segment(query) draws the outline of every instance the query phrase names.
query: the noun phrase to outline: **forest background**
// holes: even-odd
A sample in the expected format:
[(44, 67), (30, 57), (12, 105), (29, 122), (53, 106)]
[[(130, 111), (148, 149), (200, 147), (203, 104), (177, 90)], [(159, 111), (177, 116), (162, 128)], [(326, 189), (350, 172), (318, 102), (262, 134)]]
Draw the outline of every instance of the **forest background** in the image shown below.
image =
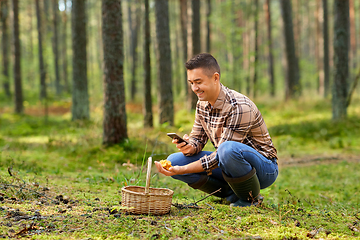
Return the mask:
[[(101, 238), (108, 234), (122, 238), (165, 237), (201, 238), (218, 237), (227, 238), (257, 236), (277, 239), (306, 237), (314, 231), (316, 235), (331, 238), (358, 236), (359, 213), (358, 178), (360, 137), (359, 71), (360, 2), (353, 0), (254, 0), (169, 0), (143, 1), (89, 0), (85, 1), (55, 0), (13, 1), (1, 0), (1, 66), (0, 117), (1, 216), (4, 220), (0, 227), (2, 236), (34, 235), (47, 236), (69, 234), (74, 238), (88, 236)], [(282, 174), (275, 185), (262, 193), (267, 201), (264, 208), (256, 210), (238, 210), (232, 213), (226, 205), (216, 206), (226, 217), (238, 221), (238, 229), (230, 224), (206, 226), (219, 216), (200, 212), (201, 219), (206, 219), (205, 229), (193, 227), (199, 219), (193, 218), (191, 207), (184, 212), (174, 208), (163, 224), (153, 225), (154, 218), (137, 225), (139, 218), (130, 218), (120, 214), (110, 220), (88, 212), (107, 211), (114, 215), (111, 207), (120, 201), (118, 189), (129, 184), (143, 185), (143, 162), (149, 155), (158, 160), (177, 150), (166, 136), (166, 132), (189, 133), (193, 123), (196, 98), (188, 88), (184, 64), (192, 55), (207, 51), (216, 57), (221, 67), (221, 80), (224, 85), (247, 95), (257, 104), (264, 117), (277, 150)], [(174, 199), (184, 204), (201, 197), (192, 190), (154, 173), (154, 186), (172, 188), (175, 192)], [(37, 217), (27, 226), (14, 220), (16, 210), (35, 217), (39, 210), (44, 219)], [(183, 226), (169, 232), (166, 222)], [(70, 209), (63, 201), (63, 195), (72, 200)], [(105, 229), (95, 221), (106, 221), (110, 227)], [(56, 220), (58, 215), (65, 216), (66, 223)], [(306, 216), (317, 215), (317, 221)], [(39, 188), (50, 190), (40, 194)], [(128, 224), (133, 225), (133, 230), (126, 229)], [(209, 143), (206, 148), (213, 151)], [(47, 204), (40, 199), (50, 200)]]

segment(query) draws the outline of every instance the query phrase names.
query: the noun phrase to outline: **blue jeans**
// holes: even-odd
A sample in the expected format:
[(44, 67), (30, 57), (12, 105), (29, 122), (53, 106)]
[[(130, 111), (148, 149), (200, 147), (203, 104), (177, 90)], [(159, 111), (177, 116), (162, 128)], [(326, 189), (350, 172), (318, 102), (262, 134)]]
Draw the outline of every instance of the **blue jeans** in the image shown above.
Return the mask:
[[(225, 182), (222, 173), (222, 171), (230, 177), (236, 178), (241, 177), (249, 173), (254, 168), (256, 169), (256, 173), (260, 183), (260, 188), (263, 189), (274, 183), (278, 175), (278, 166), (275, 159), (271, 160), (268, 159), (251, 147), (241, 143), (233, 141), (226, 141), (219, 146), (217, 151), (216, 158), (219, 162), (218, 167), (212, 171), (212, 177)], [(183, 155), (183, 153), (176, 153), (172, 154), (167, 158), (171, 162), (173, 166), (182, 166), (198, 160), (204, 156), (213, 153), (209, 151), (201, 151), (200, 153), (188, 157)], [(175, 179), (177, 179), (189, 184), (197, 182), (200, 178), (200, 174), (206, 174), (205, 170), (205, 172), (171, 176)]]

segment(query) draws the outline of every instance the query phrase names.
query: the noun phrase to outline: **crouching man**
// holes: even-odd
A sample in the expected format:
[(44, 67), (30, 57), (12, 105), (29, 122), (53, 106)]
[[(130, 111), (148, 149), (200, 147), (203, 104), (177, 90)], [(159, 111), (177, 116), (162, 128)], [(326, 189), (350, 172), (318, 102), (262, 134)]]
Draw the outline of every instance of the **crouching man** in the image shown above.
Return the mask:
[[(195, 56), (186, 63), (188, 81), (191, 85), (192, 90), (198, 97), (194, 124), (190, 136), (184, 135), (185, 142), (179, 143), (176, 139), (172, 140), (180, 152), (172, 154), (167, 158), (174, 166), (167, 170), (163, 168), (159, 162), (155, 162), (158, 171), (166, 176), (170, 176), (186, 183), (191, 187), (209, 194), (221, 188), (222, 189), (213, 195), (226, 199), (231, 202), (231, 206), (237, 206), (242, 207), (256, 205), (261, 201), (260, 190), (270, 186), (276, 179), (278, 175), (277, 152), (274, 146), (263, 118), (255, 104), (247, 97), (242, 94), (228, 88), (220, 83), (220, 67), (213, 55), (206, 53), (202, 53)], [(201, 151), (209, 139), (217, 151)]]

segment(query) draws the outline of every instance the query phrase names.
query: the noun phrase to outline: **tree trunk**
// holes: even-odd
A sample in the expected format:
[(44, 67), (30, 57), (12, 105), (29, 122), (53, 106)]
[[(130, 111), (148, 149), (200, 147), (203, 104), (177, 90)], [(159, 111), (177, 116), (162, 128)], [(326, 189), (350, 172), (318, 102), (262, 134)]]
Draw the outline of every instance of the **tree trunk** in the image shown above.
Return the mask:
[(168, 0), (156, 0), (155, 3), (156, 29), (157, 46), (158, 70), (158, 86), (159, 90), (158, 94), (159, 104), (159, 120), (160, 124), (167, 122), (171, 125), (175, 124), (174, 123), (173, 95), (172, 92), (172, 71), (170, 40), (168, 6)]
[(329, 43), (328, 14), (328, 0), (322, 0), (323, 10), (323, 32), (324, 46), (323, 44), (324, 51), (323, 49), (324, 56), (323, 60), (324, 72), (324, 97), (328, 97), (330, 90), (330, 67), (329, 63), (330, 59), (329, 54)]
[(7, 97), (11, 97), (10, 85), (9, 66), (9, 54), (8, 50), (10, 46), (9, 43), (8, 24), (9, 8), (8, 4), (8, 0), (4, 0), (0, 2), (1, 6), (0, 12), (1, 10), (2, 40), (2, 55), (3, 69), (2, 73), (4, 91)]
[(257, 77), (258, 63), (258, 54), (259, 56), (258, 49), (258, 37), (259, 33), (258, 24), (259, 19), (258, 8), (258, 0), (255, 0), (253, 4), (254, 8), (255, 8), (254, 15), (254, 29), (255, 33), (254, 40), (254, 63), (253, 82), (253, 87), (254, 99), (257, 95), (258, 81)]
[(59, 59), (58, 40), (58, 31), (59, 15), (59, 11), (58, 0), (53, 0), (52, 4), (53, 8), (53, 49), (54, 57), (55, 77), (55, 84), (56, 94), (59, 95), (61, 94), (60, 75), (59, 74)]
[[(200, 28), (200, 1), (196, 0), (191, 0), (191, 13), (192, 11), (191, 18), (191, 47), (189, 48), (190, 52), (188, 55), (190, 55), (190, 58), (200, 53), (201, 49)], [(195, 110), (198, 99), (196, 95), (192, 90), (189, 84), (188, 83), (189, 101), (189, 105), (191, 110)]]
[(299, 97), (301, 92), (299, 67), (298, 60), (296, 54), (293, 29), (292, 18), (292, 12), (291, 1), (285, 0), (280, 0), (281, 10), (283, 19), (284, 33), (285, 37), (286, 57), (286, 62), (287, 66), (286, 73), (286, 89), (285, 96), (286, 94), (286, 99), (295, 98)]
[(87, 45), (86, 36), (86, 25), (85, 4), (85, 0), (77, 0), (72, 2), (72, 37), (73, 59), (73, 80), (72, 103), (72, 120), (85, 119), (90, 119), (89, 102), (88, 88), (87, 69), (87, 60), (86, 43)]
[[(188, 52), (187, 38), (188, 38), (187, 34), (188, 14), (187, 0), (180, 0), (180, 9), (181, 33), (182, 40), (183, 56), (183, 60), (184, 64), (188, 59), (188, 57), (187, 50)], [(186, 92), (186, 96), (189, 96), (188, 87), (187, 74), (185, 66), (184, 68), (185, 76), (184, 80)]]
[(316, 29), (316, 61), (318, 76), (318, 92), (320, 95), (324, 95), (324, 79), (323, 60), (323, 36), (321, 26), (322, 28), (323, 22), (323, 17), (321, 4), (321, 0), (316, 0), (316, 9), (315, 13)]
[(349, 0), (334, 0), (334, 66), (335, 70), (333, 87), (332, 106), (333, 120), (341, 120), (347, 118), (347, 110), (346, 101), (348, 93), (349, 60), (348, 54), (349, 48)]
[(36, 8), (37, 23), (38, 35), (38, 51), (39, 61), (40, 81), (40, 100), (45, 99), (46, 99), (47, 95), (46, 86), (46, 72), (44, 64), (43, 54), (42, 35), (42, 28), (41, 23), (42, 25), (41, 14), (39, 0), (35, 0)]
[(103, 131), (103, 144), (108, 145), (119, 143), (128, 137), (127, 132), (127, 124), (125, 102), (125, 91), (123, 73), (124, 64), (123, 41), (122, 20), (121, 1), (117, 0), (102, 0), (102, 31), (104, 60), (104, 108)]
[(273, 50), (272, 35), (271, 16), (270, 0), (266, 0), (264, 5), (266, 17), (267, 26), (268, 46), (268, 55), (269, 53), (268, 59), (269, 63), (268, 68), (270, 80), (270, 93), (273, 98), (275, 95), (275, 87), (274, 70), (273, 53), (272, 48)]
[(12, 0), (13, 6), (13, 31), (14, 53), (14, 74), (15, 96), (15, 113), (19, 113), (19, 114), (23, 113), (24, 108), (23, 105), (22, 78), (21, 80), (21, 55), (19, 27), (19, 15), (18, 0)]
[(67, 0), (64, 0), (64, 6), (65, 8), (62, 14), (63, 14), (62, 19), (63, 24), (61, 25), (63, 26), (62, 33), (62, 55), (63, 53), (62, 60), (62, 66), (64, 85), (64, 90), (68, 93), (70, 93), (70, 88), (68, 78), (68, 69), (67, 50), (67, 8), (66, 3), (67, 5)]
[(211, 11), (211, 0), (207, 0), (206, 23), (207, 28), (206, 43), (206, 52), (209, 53), (210, 53), (211, 49), (211, 29), (210, 25)]
[[(133, 21), (129, 21), (129, 25), (131, 41), (130, 42), (132, 61), (131, 66), (131, 100), (135, 100), (135, 96), (137, 91), (136, 76), (137, 67), (138, 53), (137, 49), (138, 43), (138, 34), (140, 27), (141, 16), (140, 5), (139, 1), (136, 1), (132, 3), (135, 4), (135, 14), (134, 23)], [(130, 19), (133, 14), (131, 8), (130, 1), (129, 4), (129, 17)]]
[(153, 115), (152, 108), (151, 85), (151, 73), (150, 50), (150, 44), (151, 38), (150, 31), (149, 8), (149, 0), (145, 0), (144, 4), (145, 6), (144, 21), (145, 19), (144, 34), (144, 39), (145, 37), (144, 44), (144, 126), (147, 127), (153, 127)]

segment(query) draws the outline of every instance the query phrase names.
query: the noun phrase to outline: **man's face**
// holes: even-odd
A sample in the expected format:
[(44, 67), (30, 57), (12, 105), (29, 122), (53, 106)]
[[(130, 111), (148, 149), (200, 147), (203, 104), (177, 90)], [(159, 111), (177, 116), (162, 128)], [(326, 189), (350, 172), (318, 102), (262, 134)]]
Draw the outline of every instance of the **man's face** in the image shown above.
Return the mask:
[(218, 96), (219, 92), (219, 75), (216, 71), (212, 76), (208, 76), (203, 69), (204, 68), (195, 68), (197, 69), (187, 70), (188, 83), (189, 82), (190, 83), (192, 90), (198, 97), (200, 101), (209, 101), (212, 106), (215, 102)]

